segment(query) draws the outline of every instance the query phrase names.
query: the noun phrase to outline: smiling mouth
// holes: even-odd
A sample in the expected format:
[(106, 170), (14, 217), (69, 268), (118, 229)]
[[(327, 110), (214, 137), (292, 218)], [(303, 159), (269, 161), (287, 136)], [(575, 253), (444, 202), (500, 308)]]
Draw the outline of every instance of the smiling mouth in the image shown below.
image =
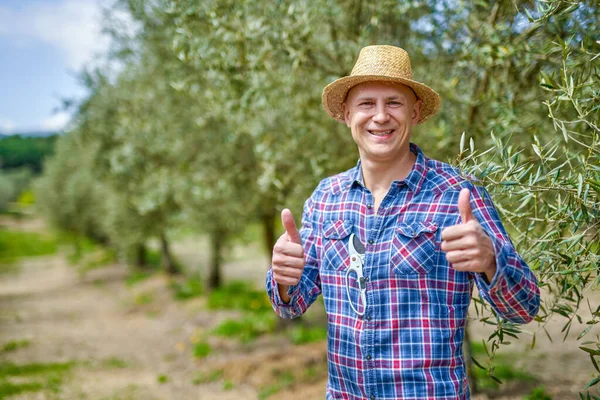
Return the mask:
[(379, 131), (368, 130), (368, 132), (372, 135), (382, 137), (390, 135), (395, 131), (392, 128), (391, 130)]

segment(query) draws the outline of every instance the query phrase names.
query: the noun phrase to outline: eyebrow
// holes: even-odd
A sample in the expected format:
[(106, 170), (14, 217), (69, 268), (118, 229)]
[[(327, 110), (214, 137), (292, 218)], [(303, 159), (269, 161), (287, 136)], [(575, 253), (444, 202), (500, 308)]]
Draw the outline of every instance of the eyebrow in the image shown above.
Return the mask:
[[(369, 96), (360, 96), (356, 98), (356, 101), (370, 101), (375, 100), (375, 97)], [(406, 96), (402, 95), (393, 95), (388, 97), (384, 100), (390, 100), (405, 99)]]

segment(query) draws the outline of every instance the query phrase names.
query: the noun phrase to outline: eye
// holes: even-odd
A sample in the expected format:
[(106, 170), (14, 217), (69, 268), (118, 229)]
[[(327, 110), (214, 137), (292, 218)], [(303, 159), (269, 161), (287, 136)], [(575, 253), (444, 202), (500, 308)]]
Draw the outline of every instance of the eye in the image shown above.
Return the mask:
[(375, 103), (371, 101), (363, 101), (358, 104), (360, 106), (371, 106)]
[(402, 103), (398, 101), (389, 101), (388, 104), (392, 106), (402, 106)]

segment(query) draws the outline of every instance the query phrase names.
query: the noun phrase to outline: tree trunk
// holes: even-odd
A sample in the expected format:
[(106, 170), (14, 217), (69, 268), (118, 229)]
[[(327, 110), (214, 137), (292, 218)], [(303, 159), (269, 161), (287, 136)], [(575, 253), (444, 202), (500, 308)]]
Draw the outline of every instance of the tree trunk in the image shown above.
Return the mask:
[(163, 231), (160, 236), (161, 244), (162, 258), (161, 263), (168, 275), (172, 275), (179, 274), (180, 272), (175, 262), (174, 261), (169, 249), (168, 240), (167, 242), (166, 236)]
[(276, 217), (274, 208), (269, 210), (263, 213), (261, 220), (263, 228), (263, 241), (264, 249), (268, 257), (270, 258), (272, 254), (274, 244), (276, 240), (275, 227), (275, 219)]
[(211, 262), (207, 284), (207, 288), (209, 292), (222, 286), (222, 277), (221, 272), (223, 257), (223, 250), (225, 242), (225, 235), (218, 229), (210, 234), (211, 256)]
[(147, 251), (146, 247), (144, 243), (140, 243), (135, 246), (135, 266), (141, 269), (148, 267), (147, 262)]

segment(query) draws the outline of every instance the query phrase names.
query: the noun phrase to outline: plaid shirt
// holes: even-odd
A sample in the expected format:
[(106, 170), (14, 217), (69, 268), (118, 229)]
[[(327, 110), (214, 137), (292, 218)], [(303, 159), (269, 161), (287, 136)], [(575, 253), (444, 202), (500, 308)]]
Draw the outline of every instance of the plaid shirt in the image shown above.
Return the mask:
[[(271, 270), (267, 274), (266, 287), (274, 309), (282, 318), (293, 318), (303, 314), (319, 294), (323, 295), (328, 321), (328, 370), (327, 399), (470, 399), (462, 347), (466, 319), (474, 282), (480, 293), (504, 319), (518, 323), (528, 323), (536, 314), (539, 307), (539, 292), (535, 276), (515, 250), (485, 189), (472, 185), (451, 166), (425, 157), (418, 147), (411, 143), (411, 150), (417, 154), (417, 161), (405, 181), (394, 181), (376, 213), (373, 207), (373, 195), (363, 184), (360, 163), (348, 171), (323, 180), (305, 204), (301, 231), (306, 263), (300, 283), (289, 288), (290, 302), (286, 304), (281, 301)], [(481, 274), (457, 271), (451, 267), (440, 248), (442, 228), (461, 223), (457, 205), (460, 188), (471, 188), (471, 204), (474, 214), (494, 244), (497, 272), (489, 284)], [(366, 307), (362, 306), (355, 275), (349, 275), (350, 299), (359, 311), (364, 309), (364, 316), (360, 316), (350, 307), (346, 286), (346, 272), (349, 266), (349, 236), (355, 234), (367, 248), (363, 270), (366, 280)]]

